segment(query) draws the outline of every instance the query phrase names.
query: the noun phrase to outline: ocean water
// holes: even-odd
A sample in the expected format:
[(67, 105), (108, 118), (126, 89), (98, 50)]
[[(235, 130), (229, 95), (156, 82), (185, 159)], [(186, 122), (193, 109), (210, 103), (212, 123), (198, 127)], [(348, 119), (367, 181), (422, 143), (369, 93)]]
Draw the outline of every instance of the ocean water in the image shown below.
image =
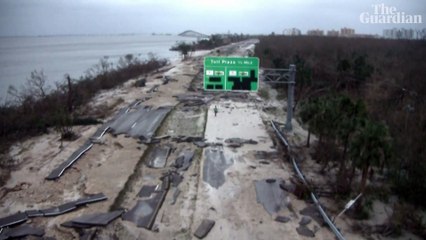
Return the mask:
[(158, 57), (173, 60), (179, 57), (178, 52), (169, 51), (170, 47), (180, 41), (193, 41), (196, 39), (176, 36), (148, 35), (109, 35), (105, 36), (62, 36), (40, 37), (0, 37), (0, 103), (10, 99), (7, 93), (8, 86), (13, 85), (19, 90), (30, 76), (31, 72), (35, 70), (44, 72), (47, 77), (47, 83), (53, 87), (55, 82), (59, 82), (64, 80), (64, 75), (69, 74), (72, 79), (78, 79), (85, 74), (88, 69), (99, 63), (101, 58), (107, 57), (110, 62), (116, 64), (119, 58), (127, 54), (132, 54), (140, 59), (146, 59), (151, 52)]

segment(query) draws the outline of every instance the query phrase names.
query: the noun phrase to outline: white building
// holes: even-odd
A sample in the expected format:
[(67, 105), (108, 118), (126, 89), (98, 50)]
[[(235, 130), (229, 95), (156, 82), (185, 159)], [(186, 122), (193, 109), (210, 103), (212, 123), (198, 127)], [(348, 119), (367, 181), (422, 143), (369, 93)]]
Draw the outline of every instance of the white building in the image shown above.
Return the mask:
[(297, 36), (301, 35), (301, 30), (296, 28), (289, 28), (291, 29), (287, 29), (283, 30), (283, 35), (292, 36)]
[(407, 29), (403, 28), (399, 29), (397, 28), (393, 28), (391, 29), (387, 29), (383, 30), (383, 37), (389, 39), (424, 39), (425, 37), (426, 29), (420, 30)]

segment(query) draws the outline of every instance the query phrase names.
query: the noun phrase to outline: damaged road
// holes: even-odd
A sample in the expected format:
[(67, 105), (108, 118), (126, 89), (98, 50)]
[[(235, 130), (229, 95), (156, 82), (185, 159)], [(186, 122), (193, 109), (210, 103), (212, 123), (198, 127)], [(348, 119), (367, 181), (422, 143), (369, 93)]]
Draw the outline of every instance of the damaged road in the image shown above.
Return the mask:
[[(82, 135), (77, 141), (66, 143), (61, 151), (51, 151), (59, 147), (58, 139), (54, 134), (30, 141), (17, 150), (15, 156), (26, 159), (20, 169), (12, 173), (6, 187), (10, 189), (21, 188), (7, 193), (0, 204), (0, 222), (4, 228), (2, 238), (25, 234), (58, 239), (76, 239), (80, 238), (109, 239), (273, 239), (284, 237), (290, 239), (307, 239), (299, 233), (300, 212), (307, 204), (280, 187), (279, 180), (289, 181), (292, 172), (283, 165), (281, 153), (275, 147), (262, 118), (263, 106), (256, 93), (236, 93), (212, 94), (199, 91), (202, 81), (200, 73), (203, 57), (196, 57), (145, 77), (143, 83), (134, 88), (137, 79), (131, 80), (122, 87), (96, 96), (90, 106), (112, 106), (116, 114), (105, 119), (104, 124), (96, 126), (82, 126), (77, 129)], [(312, 230), (318, 239), (333, 239), (329, 232), (313, 221), (302, 226)], [(96, 204), (80, 207), (92, 201), (77, 202), (85, 196), (103, 191), (106, 199)], [(239, 54), (254, 46), (251, 41), (224, 49)], [(29, 218), (34, 218), (30, 226), (11, 232), (14, 222), (24, 223)], [(220, 109), (216, 117), (213, 111), (215, 105)], [(206, 52), (200, 54), (216, 54), (221, 51)], [(27, 210), (19, 215), (12, 214)], [(5, 220), (8, 215), (13, 217)]]

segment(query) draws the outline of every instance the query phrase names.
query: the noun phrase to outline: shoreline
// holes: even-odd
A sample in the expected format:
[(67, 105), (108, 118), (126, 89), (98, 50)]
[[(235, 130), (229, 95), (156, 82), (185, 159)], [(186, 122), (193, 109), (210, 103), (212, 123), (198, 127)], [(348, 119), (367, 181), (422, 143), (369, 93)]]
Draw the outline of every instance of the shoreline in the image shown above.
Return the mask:
[(0, 50), (0, 72), (2, 76), (0, 83), (0, 98), (2, 101), (8, 97), (7, 90), (9, 85), (13, 85), (19, 89), (26, 81), (30, 76), (31, 72), (35, 70), (39, 71), (43, 70), (47, 76), (47, 80), (52, 87), (57, 82), (63, 81), (64, 74), (69, 74), (73, 78), (77, 80), (84, 76), (87, 71), (99, 64), (100, 60), (107, 56), (112, 63), (116, 66), (120, 57), (130, 54), (143, 60), (148, 59), (150, 51), (159, 58), (165, 58), (170, 60), (177, 57), (175, 52), (169, 51), (170, 47), (177, 41), (192, 41), (195, 39), (176, 36), (129, 35), (110, 35), (106, 37), (104, 36), (48, 37), (0, 38), (0, 44), (5, 47)]

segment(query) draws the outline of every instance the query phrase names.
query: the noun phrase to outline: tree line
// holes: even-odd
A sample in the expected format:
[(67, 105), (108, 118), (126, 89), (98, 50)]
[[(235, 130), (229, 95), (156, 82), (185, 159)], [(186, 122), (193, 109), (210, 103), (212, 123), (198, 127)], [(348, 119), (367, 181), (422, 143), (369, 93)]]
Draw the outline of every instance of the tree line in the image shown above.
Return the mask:
[[(336, 186), (336, 193), (348, 196), (360, 192), (369, 192), (370, 196), (385, 192), (385, 200), (391, 195), (396, 195), (401, 199), (418, 207), (426, 207), (426, 119), (426, 57), (426, 41), (412, 40), (394, 40), (359, 38), (316, 37), (310, 36), (266, 36), (260, 38), (260, 42), (256, 45), (255, 55), (259, 57), (262, 67), (277, 68), (286, 68), (291, 64), (296, 64), (296, 78), (295, 109), (299, 114), (301, 121), (317, 136), (320, 143), (315, 150), (314, 158), (320, 162), (325, 170), (335, 169), (334, 182)], [(404, 225), (414, 221), (418, 234), (426, 236), (421, 218), (411, 211), (405, 211), (400, 220), (400, 224)], [(375, 174), (381, 178), (373, 178)]]

